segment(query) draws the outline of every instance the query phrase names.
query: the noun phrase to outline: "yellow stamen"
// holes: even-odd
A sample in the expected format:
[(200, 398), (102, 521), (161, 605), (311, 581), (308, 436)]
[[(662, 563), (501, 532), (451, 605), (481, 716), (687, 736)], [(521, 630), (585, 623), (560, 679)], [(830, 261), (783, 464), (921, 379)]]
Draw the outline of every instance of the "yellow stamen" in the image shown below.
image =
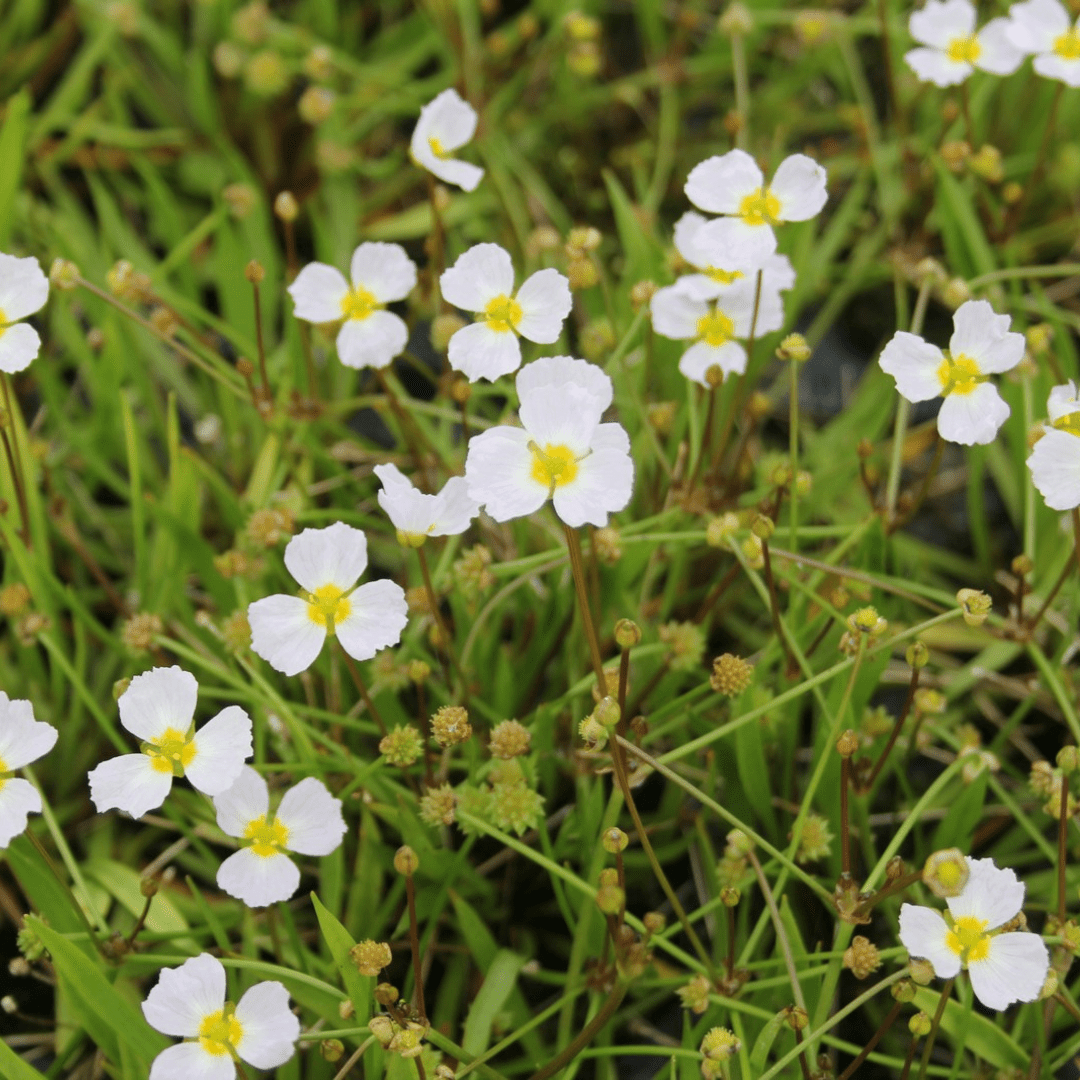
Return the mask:
[(351, 612), (351, 605), (341, 589), (331, 583), (318, 588), (314, 593), (308, 594), (308, 617), (313, 623), (326, 628), (328, 633), (333, 633), (335, 625), (345, 620)]
[(10, 770), (3, 758), (0, 758), (0, 791), (2, 791), (7, 782)]
[(383, 308), (383, 304), (379, 303), (375, 296), (367, 290), (360, 286), (348, 292), (342, 299), (341, 304), (342, 318), (347, 319), (364, 320), (374, 312)]
[(0, 308), (0, 337), (2, 337), (10, 324), (9, 323), (5, 312)]
[(713, 310), (697, 321), (697, 336), (715, 348), (721, 346), (734, 337), (734, 324), (732, 320), (718, 310)]
[(946, 354), (936, 373), (944, 396), (952, 394), (966, 395), (972, 393), (977, 386), (988, 381), (988, 377), (982, 373), (976, 361), (964, 354), (951, 358)]
[[(1058, 430), (1064, 431), (1075, 436), (1080, 437), (1080, 411), (1074, 411), (1052, 422), (1052, 426)], [(0, 763), (0, 772), (3, 771), (2, 763)]]
[(989, 955), (991, 935), (985, 932), (987, 924), (986, 920), (980, 920), (973, 916), (962, 916), (956, 920), (952, 929), (946, 936), (946, 946), (957, 955), (962, 957), (968, 962), (984, 960)]
[(444, 149), (439, 139), (429, 136), (428, 141), (432, 153), (437, 159), (445, 160), (449, 158), (450, 152)]
[(522, 309), (515, 299), (504, 294), (488, 302), (484, 311), (484, 318), (490, 328), (495, 331), (500, 333), (513, 331), (521, 320), (522, 316)]
[(977, 38), (974, 36), (957, 38), (950, 42), (946, 54), (950, 60), (956, 63), (966, 62), (973, 65), (981, 54), (982, 50)]
[(528, 447), (532, 454), (531, 478), (548, 488), (551, 493), (557, 488), (571, 482), (576, 478), (578, 471), (577, 461), (572, 450), (568, 446), (547, 444), (542, 449), (534, 442), (529, 442)]
[[(1054, 40), (1053, 52), (1063, 59), (1073, 61), (1080, 59), (1080, 29), (1074, 26)], [(0, 316), (0, 322), (4, 321)]]
[(264, 857), (269, 857), (280, 853), (286, 848), (289, 834), (287, 827), (277, 819), (267, 824), (266, 815), (261, 815), (249, 822), (244, 831), (244, 839), (251, 840), (252, 844), (251, 850), (257, 855)]
[(720, 284), (729, 284), (744, 276), (742, 272), (738, 271), (729, 272), (721, 269), (710, 266), (704, 269), (703, 273), (712, 280)]
[(231, 1006), (227, 1005), (222, 1009), (205, 1016), (199, 1026), (199, 1043), (206, 1052), (215, 1056), (234, 1055), (236, 1046), (243, 1036), (243, 1027), (233, 1014)]
[(781, 206), (779, 199), (764, 187), (759, 191), (744, 197), (741, 203), (738, 216), (747, 224), (755, 226), (778, 223)]
[(176, 776), (183, 776), (183, 769), (190, 765), (196, 754), (196, 747), (188, 735), (175, 728), (169, 727), (155, 744), (146, 744), (142, 751), (149, 756), (154, 770), (163, 773), (171, 773)]

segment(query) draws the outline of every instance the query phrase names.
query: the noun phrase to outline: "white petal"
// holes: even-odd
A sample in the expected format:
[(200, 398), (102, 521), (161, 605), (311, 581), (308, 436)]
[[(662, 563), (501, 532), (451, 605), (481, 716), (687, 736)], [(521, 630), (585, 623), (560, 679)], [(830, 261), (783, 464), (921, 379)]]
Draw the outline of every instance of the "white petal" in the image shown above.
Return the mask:
[(1006, 18), (995, 18), (986, 24), (977, 36), (980, 52), (975, 64), (980, 70), (1004, 76), (1017, 71), (1026, 54), (1012, 42), (1009, 36), (1010, 20)]
[(351, 318), (344, 321), (337, 336), (336, 345), (340, 360), (346, 366), (357, 369), (368, 367), (379, 369), (388, 366), (393, 359), (404, 351), (408, 341), (408, 329), (406, 323), (396, 314), (383, 310), (375, 310), (362, 319)]
[(629, 452), (629, 439), (620, 424), (600, 424), (597, 429), (592, 452), (578, 464), (578, 470), (574, 480), (555, 489), (553, 500), (554, 511), (568, 525), (576, 528), (588, 523), (600, 527), (607, 526), (608, 514), (625, 509), (632, 495), (634, 468)]
[(1014, 45), (1027, 53), (1051, 53), (1056, 39), (1069, 29), (1070, 19), (1064, 6), (1057, 0), (1026, 0), (1011, 6), (1009, 10), (1010, 26), (1007, 33)]
[(969, 0), (929, 0), (924, 8), (911, 14), (909, 21), (909, 30), (913, 38), (922, 44), (945, 50), (954, 39), (971, 37), (977, 19), (975, 9)]
[(288, 830), (287, 848), (291, 851), (312, 856), (325, 856), (336, 850), (341, 843), (346, 830), (341, 801), (333, 796), (321, 781), (309, 776), (286, 792), (275, 815), (275, 820), (283, 824)]
[(289, 993), (281, 983), (274, 981), (259, 982), (244, 993), (236, 1007), (235, 1016), (242, 1026), (243, 1034), (236, 1047), (239, 1057), (259, 1069), (271, 1069), (282, 1065), (292, 1057), (300, 1030), (299, 1019), (289, 1010)]
[(12, 374), (22, 371), (36, 358), (40, 351), (41, 341), (36, 329), (25, 323), (17, 323), (0, 331), (0, 371)]
[(495, 331), (485, 322), (476, 322), (463, 328), (452, 335), (448, 348), (448, 360), (452, 368), (465, 374), (471, 383), (481, 378), (492, 381), (517, 369), (521, 362), (521, 351), (517, 335), (510, 331)]
[(744, 151), (736, 149), (723, 155), (710, 157), (693, 168), (689, 174), (684, 189), (689, 200), (700, 209), (715, 214), (737, 214), (743, 200), (746, 196), (759, 192), (763, 185), (764, 178), (754, 159)]
[(490, 301), (500, 296), (511, 296), (514, 285), (514, 272), (511, 257), (503, 248), (493, 243), (481, 243), (470, 248), (461, 255), (452, 266), (443, 272), (440, 278), (440, 288), (443, 298), (453, 305), (467, 311), (482, 312)]
[(916, 335), (903, 331), (898, 331), (885, 347), (879, 361), (881, 368), (895, 378), (898, 392), (910, 402), (921, 402), (941, 395), (943, 387), (936, 373), (944, 360), (942, 352), (937, 348)]
[(254, 602), (248, 606), (248, 618), (251, 630), (253, 651), (277, 670), (287, 675), (295, 675), (311, 666), (321, 651), (326, 635), (326, 628), (309, 619), (307, 603), (300, 598), (278, 594)]
[(784, 159), (778, 168), (769, 186), (769, 192), (780, 201), (779, 219), (783, 221), (802, 221), (811, 219), (819, 213), (827, 201), (826, 169), (804, 154), (793, 154)]
[(1080, 410), (1080, 394), (1074, 381), (1069, 379), (1066, 383), (1053, 387), (1049, 394), (1047, 404), (1047, 413), (1051, 422), (1058, 420), (1072, 413)]
[(704, 274), (681, 275), (670, 288), (694, 300), (708, 302), (720, 295), (725, 286)]
[(904, 53), (904, 60), (921, 81), (928, 82), (940, 87), (946, 87), (962, 83), (975, 69), (965, 61), (956, 61), (949, 58), (946, 53), (932, 48), (917, 48)]
[(984, 445), (993, 441), (998, 431), (1010, 414), (1010, 409), (991, 383), (976, 385), (974, 390), (967, 394), (952, 393), (945, 398), (938, 415), (938, 430), (942, 438), (947, 441), (963, 445)]
[(1003, 372), (1012, 368), (1022, 360), (1025, 347), (1025, 340), (1022, 334), (1009, 332), (1010, 319), (1009, 315), (996, 315), (988, 301), (967, 301), (954, 312), (954, 331), (950, 339), (950, 353), (954, 359), (963, 354), (976, 361), (981, 372), (985, 374)]
[(6, 848), (13, 838), (25, 831), (29, 813), (40, 813), (42, 809), (42, 802), (39, 792), (26, 780), (19, 778), (11, 778), (5, 781), (0, 781), (0, 849)]
[(929, 960), (938, 978), (953, 978), (960, 972), (961, 958), (947, 946), (946, 939), (949, 928), (941, 914), (934, 909), (903, 903), (899, 918), (899, 938), (911, 956)]
[(210, 1054), (197, 1041), (178, 1044), (165, 1049), (153, 1061), (148, 1080), (234, 1080), (236, 1072), (233, 1060), (228, 1054)]
[(946, 901), (953, 918), (969, 916), (985, 922), (987, 929), (995, 929), (1014, 918), (1022, 908), (1025, 892), (1025, 886), (1011, 869), (997, 867), (991, 858), (973, 859), (969, 855), (966, 859), (969, 871), (969, 878), (961, 894)]
[(14, 322), (39, 310), (48, 301), (49, 281), (36, 258), (32, 256), (21, 258), (0, 252), (0, 312), (4, 312), (1, 321)]
[(1058, 80), (1073, 88), (1080, 87), (1080, 59), (1069, 59), (1053, 54), (1043, 54), (1035, 57), (1033, 61), (1033, 67), (1036, 72), (1044, 77)]
[(673, 240), (676, 250), (685, 261), (696, 268), (704, 268), (708, 266), (707, 258), (699, 249), (697, 241), (697, 235), (703, 225), (707, 223), (707, 219), (693, 211), (686, 211), (675, 224), (673, 232)]
[(400, 586), (388, 579), (363, 584), (349, 596), (350, 614), (336, 625), (335, 631), (344, 650), (356, 660), (369, 660), (379, 650), (398, 643), (408, 618), (408, 607), (404, 591)]
[(719, 366), (725, 374), (740, 374), (745, 371), (747, 359), (745, 349), (735, 341), (729, 341), (718, 347), (710, 345), (704, 341), (699, 341), (690, 347), (680, 358), (679, 369), (684, 376), (707, 388), (712, 388), (705, 376), (711, 366)]
[(522, 367), (515, 378), (519, 401), (539, 387), (572, 383), (595, 397), (602, 411), (611, 405), (613, 398), (613, 385), (609, 376), (597, 365), (581, 359), (561, 355), (540, 358)]
[(414, 155), (420, 149), (430, 150), (427, 140), (434, 137), (439, 141), (444, 151), (456, 150), (472, 139), (477, 125), (478, 115), (475, 109), (460, 97), (455, 89), (450, 88), (443, 91), (422, 108), (412, 140)]
[(326, 584), (332, 584), (343, 590), (350, 589), (367, 567), (367, 542), (363, 531), (341, 522), (336, 522), (329, 526), (321, 529), (308, 528), (292, 538), (284, 551), (285, 565), (296, 581), (311, 594)]
[(174, 774), (154, 769), (150, 756), (141, 753), (124, 755), (104, 761), (88, 773), (90, 796), (98, 812), (102, 813), (110, 809), (118, 809), (138, 818), (161, 805), (171, 789)]
[(501, 522), (533, 513), (541, 507), (548, 498), (548, 487), (531, 478), (532, 456), (527, 446), (531, 436), (520, 428), (502, 426), (489, 429), (471, 438), (468, 445), (465, 474), (469, 495), (480, 504), (495, 521)]
[(218, 886), (229, 895), (240, 900), (249, 907), (262, 907), (291, 898), (300, 886), (300, 871), (288, 856), (277, 852), (268, 856), (256, 855), (251, 847), (240, 850), (229, 856), (220, 866), (216, 878)]
[(417, 279), (417, 268), (402, 246), (396, 243), (374, 242), (364, 242), (356, 248), (351, 259), (350, 272), (353, 288), (361, 287), (367, 290), (382, 304), (404, 299), (415, 286)]
[(186, 961), (178, 967), (161, 969), (157, 984), (152, 988), (142, 1006), (143, 1013), (148, 1023), (158, 1031), (171, 1036), (191, 1038), (198, 1035), (201, 1022), (207, 1016), (223, 1008), (226, 998), (226, 975), (222, 962), (205, 952)]
[(522, 285), (515, 298), (522, 310), (522, 318), (515, 328), (520, 335), (533, 342), (548, 344), (555, 342), (561, 333), (563, 322), (569, 314), (572, 307), (572, 299), (568, 279), (556, 270), (548, 268), (535, 272)]
[(193, 675), (176, 666), (166, 668), (154, 668), (131, 679), (128, 687), (118, 700), (118, 705), (121, 722), (124, 728), (141, 740), (155, 742), (170, 728), (186, 734), (193, 718), (197, 701), (198, 683)]
[(1050, 508), (1059, 511), (1070, 510), (1080, 505), (1080, 438), (1064, 431), (1050, 430), (1037, 442), (1026, 462), (1032, 473), (1032, 482)]
[(709, 306), (704, 300), (692, 295), (678, 285), (658, 289), (650, 301), (650, 311), (654, 331), (662, 336), (676, 340), (690, 339), (697, 336), (699, 321), (708, 314)]
[(294, 314), (297, 318), (314, 323), (335, 322), (343, 317), (342, 302), (349, 293), (349, 285), (343, 274), (335, 268), (326, 264), (315, 262), (305, 266), (287, 290), (294, 301)]
[(269, 794), (266, 780), (253, 768), (244, 764), (233, 784), (226, 790), (213, 798), (218, 827), (228, 835), (238, 838), (243, 838), (245, 830), (250, 822), (260, 817), (265, 817), (269, 811)]
[(389, 517), (396, 530), (409, 534), (426, 535), (433, 522), (437, 507), (437, 498), (418, 491), (393, 464), (374, 466), (373, 471), (383, 484), (383, 489), (377, 493), (379, 505)]
[(744, 277), (718, 291), (715, 308), (733, 321), (735, 337), (748, 338), (752, 332), (758, 337), (782, 328), (784, 320), (783, 304), (778, 289), (767, 288), (763, 279), (761, 290), (758, 294), (756, 274)]
[(390, 492), (398, 489), (405, 490), (415, 490), (412, 483), (394, 463), (386, 463), (374, 466), (373, 472), (382, 483), (384, 491)]
[(426, 166), (436, 177), (444, 182), (453, 184), (468, 192), (475, 190), (484, 175), (484, 169), (467, 162), (452, 158), (450, 159), (435, 159), (431, 164)]
[(189, 765), (185, 766), (185, 776), (196, 789), (210, 796), (215, 796), (227, 790), (237, 780), (245, 760), (252, 755), (252, 720), (243, 708), (234, 705), (227, 707), (196, 731), (193, 740), (195, 754)]
[(1033, 933), (1011, 932), (992, 937), (987, 958), (969, 962), (968, 969), (973, 991), (981, 1003), (991, 1009), (1003, 1010), (1015, 1001), (1028, 1002), (1037, 1000), (1044, 984), (1049, 968), (1049, 953), (1041, 937)]
[(453, 476), (449, 479), (437, 497), (438, 508), (433, 526), (427, 532), (432, 536), (457, 535), (466, 531), (479, 511), (479, 505), (468, 495), (468, 487), (464, 477)]
[(739, 272), (747, 274), (762, 266), (776, 251), (777, 242), (773, 229), (768, 225), (751, 225), (738, 218), (720, 218), (707, 222), (699, 231), (697, 238), (700, 249), (707, 255), (709, 266), (729, 272)]
[(56, 743), (59, 734), (57, 729), (48, 723), (35, 721), (31, 703), (25, 700), (5, 701), (6, 708), (0, 707), (0, 763), (0, 771), (11, 771), (21, 768), (48, 753)]
[(560, 385), (541, 386), (528, 392), (520, 403), (519, 416), (526, 431), (541, 447), (548, 445), (569, 447), (577, 458), (587, 453), (592, 443), (592, 437), (603, 413), (598, 400), (573, 382)]

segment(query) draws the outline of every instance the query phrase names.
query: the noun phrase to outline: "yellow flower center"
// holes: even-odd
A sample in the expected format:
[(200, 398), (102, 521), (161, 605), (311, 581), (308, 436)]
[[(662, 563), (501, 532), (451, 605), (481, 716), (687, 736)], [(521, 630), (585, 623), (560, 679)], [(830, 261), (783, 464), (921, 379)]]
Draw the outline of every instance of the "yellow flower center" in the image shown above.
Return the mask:
[(227, 1004), (224, 1008), (205, 1016), (200, 1024), (198, 1037), (201, 1047), (208, 1053), (215, 1056), (230, 1055), (234, 1054), (236, 1045), (243, 1038), (243, 1027), (233, 1014), (231, 1005)]
[(490, 328), (495, 331), (500, 333), (513, 331), (521, 320), (522, 316), (522, 309), (515, 299), (504, 294), (488, 302), (484, 311), (484, 318)]
[[(1073, 27), (1054, 40), (1053, 49), (1054, 53), (1066, 60), (1080, 60), (1080, 29)], [(0, 322), (4, 321), (0, 315)]]
[[(1067, 414), (1052, 422), (1052, 425), (1055, 429), (1064, 431), (1075, 436), (1080, 437), (1080, 410)], [(4, 771), (2, 763), (0, 763), (0, 772)]]
[(267, 823), (265, 815), (261, 815), (249, 822), (244, 831), (244, 839), (252, 841), (251, 849), (257, 856), (268, 857), (281, 853), (286, 848), (289, 834), (287, 827), (277, 820)]
[(186, 734), (170, 726), (156, 744), (145, 744), (143, 750), (151, 759), (153, 770), (163, 773), (171, 773), (176, 776), (183, 776), (183, 771), (195, 757), (196, 747)]
[(3, 758), (0, 758), (0, 791), (2, 791), (8, 780), (10, 771), (6, 763)]
[(781, 206), (779, 199), (764, 187), (759, 191), (744, 197), (741, 203), (738, 215), (746, 224), (756, 226), (778, 223)]
[(450, 152), (444, 149), (439, 139), (434, 137), (429, 137), (428, 140), (430, 149), (433, 155), (438, 159), (445, 160), (449, 158)]
[(545, 445), (542, 449), (533, 441), (527, 445), (532, 455), (531, 479), (547, 487), (551, 493), (557, 488), (573, 481), (578, 474), (578, 463), (571, 449), (564, 445)]
[(308, 594), (308, 617), (313, 623), (326, 628), (328, 633), (333, 633), (335, 625), (345, 620), (351, 612), (351, 605), (341, 589), (331, 583), (318, 588), (314, 593)]
[(744, 276), (741, 271), (733, 271), (731, 272), (710, 266), (704, 269), (703, 273), (712, 280), (720, 284), (729, 284)]
[(948, 58), (955, 63), (965, 62), (973, 65), (981, 54), (981, 47), (976, 37), (972, 36), (964, 38), (957, 38), (951, 41), (946, 51)]
[(951, 358), (946, 354), (936, 373), (944, 396), (952, 394), (966, 395), (972, 393), (979, 384), (987, 382), (989, 377), (982, 373), (976, 361), (964, 354)]
[(0, 308), (0, 337), (2, 337), (9, 325), (6, 313)]
[(374, 312), (383, 308), (373, 294), (360, 286), (347, 293), (341, 302), (342, 318), (347, 319), (363, 320), (367, 318)]
[(983, 960), (989, 955), (991, 935), (985, 932), (987, 922), (972, 916), (962, 916), (956, 920), (952, 929), (946, 936), (946, 946), (957, 955), (966, 958), (967, 963)]
[(732, 320), (718, 310), (713, 310), (698, 320), (697, 327), (698, 337), (714, 347), (720, 347), (734, 336), (734, 325)]

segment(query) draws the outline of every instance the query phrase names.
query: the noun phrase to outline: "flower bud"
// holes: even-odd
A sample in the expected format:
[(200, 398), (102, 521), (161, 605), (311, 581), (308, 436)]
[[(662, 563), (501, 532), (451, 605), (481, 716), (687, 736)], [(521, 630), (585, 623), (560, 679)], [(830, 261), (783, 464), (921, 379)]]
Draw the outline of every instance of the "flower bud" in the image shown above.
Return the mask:
[(752, 15), (748, 8), (737, 0), (734, 0), (720, 17), (717, 24), (719, 31), (729, 37), (744, 36), (752, 31), (754, 27), (754, 23)]
[(775, 531), (775, 524), (772, 519), (763, 514), (758, 514), (754, 518), (751, 524), (751, 530), (754, 536), (763, 541), (769, 540)]
[(605, 915), (616, 916), (622, 911), (625, 905), (625, 891), (617, 885), (604, 885), (599, 888), (596, 897), (597, 906)]
[(728, 697), (736, 697), (749, 687), (753, 678), (754, 665), (748, 661), (732, 654), (726, 653), (713, 660), (712, 673), (709, 680), (711, 688), (716, 692)]
[(891, 988), (891, 993), (894, 999), (903, 1004), (909, 1003), (914, 1000), (916, 989), (914, 984), (910, 979), (906, 979), (894, 984)]
[(253, 259), (247, 263), (244, 273), (247, 280), (254, 285), (260, 284), (265, 279), (265, 271), (262, 265), (258, 261)]
[(926, 645), (922, 641), (916, 640), (909, 645), (906, 651), (906, 660), (910, 667), (921, 669), (927, 665), (929, 658), (929, 651)]
[(625, 850), (628, 845), (629, 841), (627, 834), (617, 827), (613, 827), (604, 831), (602, 835), (602, 844), (606, 852), (610, 854), (620, 853)]
[(327, 88), (314, 86), (310, 86), (304, 91), (298, 103), (298, 111), (302, 119), (310, 125), (316, 126), (326, 121), (332, 114), (335, 103), (335, 94)]
[(77, 287), (81, 275), (79, 269), (74, 262), (60, 258), (55, 258), (50, 268), (49, 277), (52, 286), (60, 290), (70, 290)]
[(597, 705), (592, 714), (593, 718), (606, 729), (613, 729), (618, 723), (621, 718), (621, 711), (617, 699), (612, 696), (605, 696)]
[(368, 939), (353, 946), (350, 950), (350, 957), (361, 975), (369, 977), (377, 977), (381, 971), (391, 963), (392, 955), (389, 944)]
[(700, 1051), (708, 1061), (721, 1061), (733, 1057), (741, 1047), (741, 1042), (730, 1030), (720, 1027), (714, 1027), (706, 1034), (701, 1043)]
[(288, 223), (295, 221), (299, 212), (299, 208), (295, 198), (290, 191), (281, 191), (274, 200), (274, 214), (282, 221)]
[(925, 862), (922, 878), (923, 882), (937, 897), (948, 898), (960, 895), (967, 883), (970, 873), (967, 862), (962, 852), (956, 847), (935, 852)]
[(836, 744), (836, 749), (842, 758), (850, 758), (857, 752), (859, 745), (858, 736), (854, 730), (848, 729), (841, 734)]
[(804, 1008), (796, 1006), (789, 1006), (787, 1010), (787, 1023), (794, 1031), (802, 1031), (808, 1026), (809, 1018), (807, 1010)]
[(964, 622), (970, 626), (979, 626), (987, 620), (992, 608), (992, 601), (989, 595), (981, 591), (969, 588), (961, 588), (955, 596), (962, 609)]
[(327, 1062), (334, 1063), (340, 1060), (344, 1054), (344, 1045), (339, 1039), (327, 1039), (321, 1041), (319, 1045), (320, 1055)]
[(929, 1034), (932, 1026), (931, 1019), (927, 1013), (921, 1011), (916, 1013), (910, 1018), (908, 1026), (911, 1033), (917, 1037), (924, 1037)]
[(1080, 757), (1076, 746), (1066, 745), (1058, 752), (1056, 760), (1058, 766), (1062, 771), (1066, 775), (1076, 771), (1080, 763)]
[(419, 861), (418, 857), (413, 849), (407, 845), (403, 845), (396, 852), (393, 860), (395, 870), (404, 876), (408, 877), (414, 874), (417, 870), (419, 866)]
[(803, 335), (797, 333), (793, 333), (786, 336), (781, 342), (776, 351), (777, 357), (782, 360), (789, 360), (799, 363), (804, 362), (810, 358), (811, 354), (810, 346)]
[(642, 636), (640, 628), (636, 623), (629, 619), (619, 619), (614, 628), (615, 641), (623, 651), (639, 644)]
[(857, 934), (843, 956), (843, 966), (851, 971), (857, 979), (862, 980), (866, 978), (880, 967), (882, 962), (878, 948), (865, 937)]

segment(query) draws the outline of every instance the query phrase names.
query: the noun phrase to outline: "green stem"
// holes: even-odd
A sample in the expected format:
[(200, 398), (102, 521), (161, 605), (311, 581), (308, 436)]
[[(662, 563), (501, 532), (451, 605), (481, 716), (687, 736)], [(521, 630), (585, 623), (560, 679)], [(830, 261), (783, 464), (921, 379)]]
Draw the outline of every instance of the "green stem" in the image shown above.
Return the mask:
[(576, 530), (564, 524), (563, 527), (570, 558), (571, 566), (583, 624), (590, 651), (591, 659), (597, 681), (597, 690), (601, 697), (607, 696), (607, 687), (602, 658), (587, 593), (579, 536)]
[(530, 1080), (546, 1080), (557, 1073), (577, 1056), (607, 1024), (620, 1005), (628, 989), (628, 984), (618, 982), (604, 1003), (592, 1019), (573, 1040), (548, 1063), (531, 1075)]
[(947, 980), (941, 992), (938, 1005), (932, 1020), (931, 1029), (926, 1039), (920, 1064), (919, 1080), (925, 1080), (927, 1070), (941, 1020), (955, 981), (955, 977)]

